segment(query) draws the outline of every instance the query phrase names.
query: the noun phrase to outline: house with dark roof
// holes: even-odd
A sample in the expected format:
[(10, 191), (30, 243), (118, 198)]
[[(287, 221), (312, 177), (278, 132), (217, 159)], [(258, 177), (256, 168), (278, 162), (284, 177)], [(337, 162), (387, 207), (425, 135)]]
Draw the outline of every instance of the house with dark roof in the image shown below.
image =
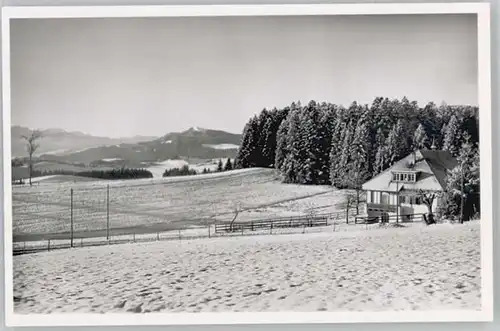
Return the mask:
[(430, 211), (424, 201), (425, 195), (436, 195), (432, 202), (432, 210), (434, 213), (439, 202), (440, 197), (439, 193), (445, 191), (448, 170), (452, 170), (457, 164), (457, 160), (447, 151), (418, 149), (397, 162), (389, 168), (376, 176), (362, 185), (362, 189), (366, 192), (366, 199), (365, 214), (369, 217), (373, 217), (385, 215), (397, 215), (402, 219), (403, 215), (426, 214)]

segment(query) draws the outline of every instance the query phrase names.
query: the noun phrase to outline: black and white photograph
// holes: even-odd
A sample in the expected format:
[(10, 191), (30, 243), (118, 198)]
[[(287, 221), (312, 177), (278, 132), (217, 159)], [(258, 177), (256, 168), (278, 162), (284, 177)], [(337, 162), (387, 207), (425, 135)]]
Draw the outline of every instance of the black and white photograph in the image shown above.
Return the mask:
[[(488, 320), (492, 313), (492, 277), (491, 120), (489, 81), (489, 7), (485, 5), (371, 5), (373, 15), (361, 5), (326, 5), (314, 11), (315, 6), (269, 6), (253, 6), (254, 16), (229, 6), (177, 6), (178, 16), (166, 6), (149, 11), (117, 9), (116, 16), (89, 6), (79, 18), (76, 11), (11, 8), (3, 11), (4, 151), (7, 319), (20, 326), (34, 316), (43, 325), (59, 324), (120, 324), (169, 316), (165, 324), (182, 315), (181, 324), (218, 321), (218, 315), (235, 322), (246, 313), (276, 313), (277, 321), (295, 321), (311, 312), (321, 321), (361, 320), (364, 313), (369, 319), (408, 320)], [(247, 324), (261, 321), (260, 314), (247, 316)]]

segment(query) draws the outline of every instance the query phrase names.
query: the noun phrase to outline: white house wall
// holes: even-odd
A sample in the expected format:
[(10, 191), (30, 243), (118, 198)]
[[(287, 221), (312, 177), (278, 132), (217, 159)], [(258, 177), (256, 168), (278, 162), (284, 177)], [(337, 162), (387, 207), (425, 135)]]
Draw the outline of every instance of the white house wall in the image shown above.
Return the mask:
[[(403, 214), (421, 214), (428, 213), (428, 209), (426, 205), (422, 204), (419, 205), (402, 203), (400, 205)], [(366, 194), (368, 204), (381, 204), (381, 200), (382, 192), (376, 191), (367, 191)], [(397, 194), (391, 193), (389, 195), (389, 205), (397, 205)], [(435, 213), (439, 202), (437, 197), (433, 202), (432, 209)]]

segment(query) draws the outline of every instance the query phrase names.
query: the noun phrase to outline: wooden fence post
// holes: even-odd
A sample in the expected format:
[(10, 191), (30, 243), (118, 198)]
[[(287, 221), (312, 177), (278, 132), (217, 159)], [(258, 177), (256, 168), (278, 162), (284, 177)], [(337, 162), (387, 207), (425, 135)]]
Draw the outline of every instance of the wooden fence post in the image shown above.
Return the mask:
[(211, 227), (209, 223), (208, 228), (208, 238), (211, 238)]
[(71, 207), (70, 220), (71, 225), (70, 234), (70, 245), (72, 249), (73, 247), (73, 237), (74, 233), (73, 217), (73, 188), (71, 188), (70, 193), (70, 203)]
[(50, 239), (48, 239), (48, 251), (50, 251)]
[(110, 187), (108, 183), (106, 193), (106, 206), (107, 204), (106, 211), (106, 227), (107, 231), (106, 232), (106, 236), (107, 240), (109, 240), (110, 232), (110, 220), (109, 211), (110, 207), (109, 192)]
[(157, 241), (161, 240), (160, 239), (159, 236), (159, 232), (157, 232)]
[(181, 240), (181, 229), (178, 230), (179, 236), (179, 240)]
[(136, 242), (135, 231), (133, 234), (133, 242), (135, 243)]

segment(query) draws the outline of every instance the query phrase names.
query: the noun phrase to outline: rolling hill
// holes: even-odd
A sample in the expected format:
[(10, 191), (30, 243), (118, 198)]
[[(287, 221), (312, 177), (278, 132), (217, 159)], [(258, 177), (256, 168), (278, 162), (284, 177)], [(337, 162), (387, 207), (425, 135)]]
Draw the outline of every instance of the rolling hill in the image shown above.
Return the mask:
[[(156, 139), (156, 137), (144, 136), (140, 136), (120, 138), (114, 138), (94, 136), (80, 132), (72, 132), (59, 129), (42, 130), (43, 137), (40, 141), (40, 146), (37, 152), (37, 156), (46, 155), (52, 155), (61, 156), (68, 155), (89, 148), (93, 148), (105, 145), (114, 145), (124, 143), (128, 143), (133, 144), (145, 141)], [(26, 146), (25, 141), (21, 136), (30, 134), (30, 128), (19, 126), (11, 126), (11, 145), (13, 157), (26, 157)]]
[[(197, 163), (204, 160), (211, 160), (221, 158), (235, 158), (241, 139), (241, 135), (218, 130), (214, 130), (192, 127), (185, 131), (169, 133), (159, 138), (137, 137), (120, 140), (110, 138), (96, 137), (75, 132), (68, 132), (56, 129), (44, 131), (44, 135), (40, 142), (40, 154), (36, 158), (36, 168), (41, 171), (48, 170), (55, 170), (82, 171), (89, 167), (99, 168), (134, 167), (146, 167), (167, 160), (188, 160)], [(22, 155), (25, 159), (24, 143), (19, 136), (30, 133), (27, 128), (16, 127), (13, 131), (13, 156)], [(62, 152), (53, 152), (58, 148), (63, 147), (68, 148)], [(14, 134), (19, 138), (14, 141)], [(27, 170), (19, 168), (22, 173)], [(20, 176), (12, 176), (16, 178)]]

